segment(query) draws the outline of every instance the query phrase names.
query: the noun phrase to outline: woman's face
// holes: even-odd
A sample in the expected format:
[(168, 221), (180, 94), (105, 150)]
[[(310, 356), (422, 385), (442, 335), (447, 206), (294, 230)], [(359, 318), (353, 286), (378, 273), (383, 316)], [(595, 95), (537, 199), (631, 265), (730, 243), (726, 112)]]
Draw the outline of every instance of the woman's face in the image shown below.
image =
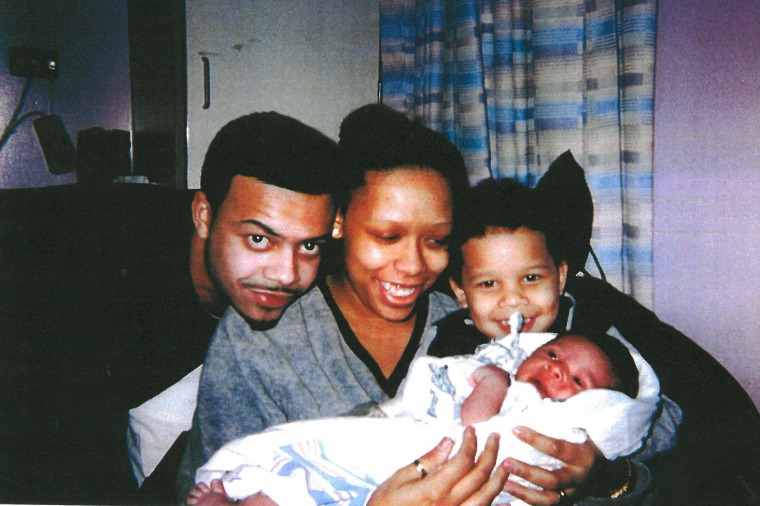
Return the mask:
[(365, 186), (355, 192), (344, 216), (339, 215), (336, 225), (337, 237), (344, 238), (346, 284), (350, 289), (352, 302), (362, 306), (353, 309), (366, 310), (388, 321), (403, 321), (411, 315), (418, 299), (434, 282), (448, 264), (447, 241), (452, 229), (452, 205), (450, 193), (445, 179), (436, 172), (430, 169), (402, 167), (391, 171), (375, 171), (367, 173)]

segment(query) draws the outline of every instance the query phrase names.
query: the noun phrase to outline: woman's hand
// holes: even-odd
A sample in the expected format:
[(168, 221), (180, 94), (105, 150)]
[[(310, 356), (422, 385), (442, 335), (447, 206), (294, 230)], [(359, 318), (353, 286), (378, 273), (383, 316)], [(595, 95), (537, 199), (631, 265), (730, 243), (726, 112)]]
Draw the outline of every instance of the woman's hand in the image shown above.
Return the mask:
[(436, 447), (418, 460), (419, 465), (412, 463), (400, 469), (380, 486), (371, 497), (368, 506), (387, 505), (465, 505), (470, 506), (490, 504), (502, 490), (508, 477), (507, 469), (502, 464), (494, 471), (498, 450), (498, 435), (491, 434), (480, 457), (475, 461), (477, 442), (473, 427), (467, 427), (464, 432), (462, 446), (452, 458), (448, 458), (453, 446), (451, 439), (445, 437)]
[(594, 444), (589, 440), (582, 444), (576, 444), (542, 435), (526, 427), (516, 427), (513, 432), (521, 440), (545, 454), (556, 458), (566, 464), (562, 468), (552, 471), (526, 464), (511, 458), (505, 460), (505, 464), (510, 473), (538, 486), (544, 490), (529, 488), (510, 480), (505, 487), (506, 491), (527, 503), (537, 506), (543, 506), (561, 504), (570, 504), (586, 495), (578, 492), (580, 487), (587, 488), (592, 474), (609, 463)]

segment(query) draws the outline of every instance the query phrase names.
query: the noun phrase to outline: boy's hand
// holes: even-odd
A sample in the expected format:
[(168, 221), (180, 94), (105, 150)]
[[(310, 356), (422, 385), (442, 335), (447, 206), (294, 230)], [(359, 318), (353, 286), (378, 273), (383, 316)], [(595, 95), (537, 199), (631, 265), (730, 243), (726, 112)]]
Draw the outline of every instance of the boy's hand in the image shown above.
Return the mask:
[(517, 437), (534, 448), (561, 461), (566, 465), (552, 472), (537, 466), (532, 466), (511, 458), (504, 460), (510, 473), (544, 489), (538, 490), (523, 486), (513, 481), (507, 483), (505, 490), (516, 497), (532, 505), (551, 505), (573, 503), (579, 487), (587, 484), (594, 465), (608, 462), (590, 439), (581, 444), (572, 443), (540, 434), (526, 427), (517, 427), (512, 431)]

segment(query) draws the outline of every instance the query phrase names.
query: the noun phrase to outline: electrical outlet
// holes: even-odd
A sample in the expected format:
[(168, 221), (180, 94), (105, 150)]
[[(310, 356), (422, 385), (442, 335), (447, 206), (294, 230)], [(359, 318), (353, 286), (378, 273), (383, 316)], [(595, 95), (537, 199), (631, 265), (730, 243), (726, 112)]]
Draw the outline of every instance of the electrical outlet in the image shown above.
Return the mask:
[(57, 77), (58, 67), (57, 50), (16, 47), (9, 47), (8, 51), (9, 59), (9, 68), (11, 75), (22, 77), (39, 77), (52, 79)]

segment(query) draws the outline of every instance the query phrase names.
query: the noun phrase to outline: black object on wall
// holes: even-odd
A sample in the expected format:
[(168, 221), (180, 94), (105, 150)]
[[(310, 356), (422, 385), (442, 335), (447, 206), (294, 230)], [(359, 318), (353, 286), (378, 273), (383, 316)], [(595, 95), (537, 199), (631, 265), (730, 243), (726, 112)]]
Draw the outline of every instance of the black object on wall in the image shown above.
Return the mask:
[(133, 135), (133, 173), (147, 176), (151, 182), (179, 188), (187, 188), (186, 94), (186, 40), (184, 0), (127, 0)]
[(49, 172), (57, 175), (66, 173), (75, 170), (76, 158), (76, 153), (71, 140), (60, 117), (56, 115), (45, 115), (33, 120), (34, 128)]

